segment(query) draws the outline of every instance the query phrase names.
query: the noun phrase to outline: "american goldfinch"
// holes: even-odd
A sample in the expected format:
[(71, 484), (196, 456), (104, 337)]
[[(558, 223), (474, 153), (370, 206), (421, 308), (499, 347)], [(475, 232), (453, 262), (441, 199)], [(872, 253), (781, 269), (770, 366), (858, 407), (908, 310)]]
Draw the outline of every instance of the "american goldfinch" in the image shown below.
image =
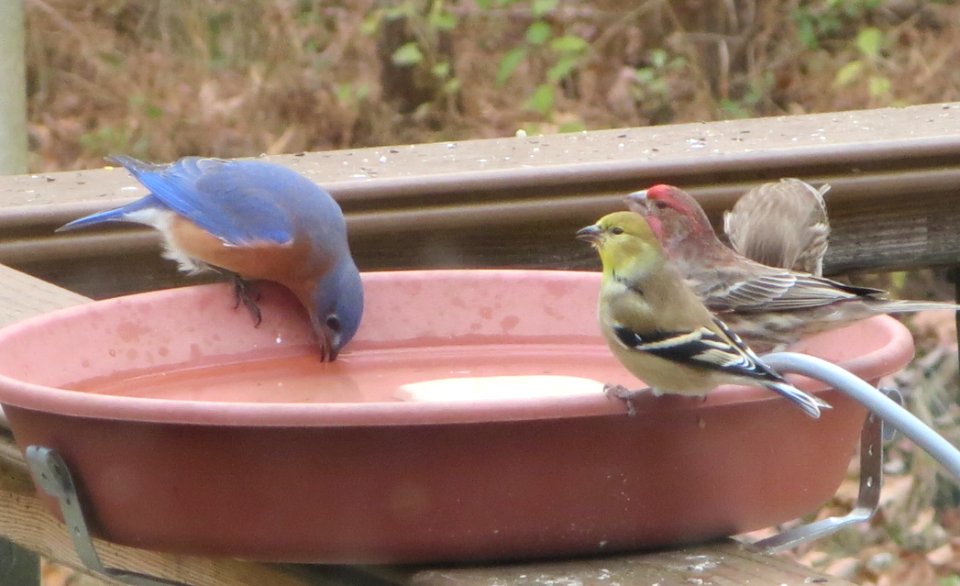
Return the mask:
[(760, 264), (738, 254), (719, 240), (703, 210), (691, 195), (673, 186), (657, 185), (647, 190), (629, 194), (625, 200), (630, 209), (645, 216), (662, 244), (668, 257), (707, 307), (719, 315), (753, 347), (762, 351), (789, 344), (808, 334), (831, 329), (878, 314), (941, 309), (958, 310), (960, 306), (948, 303), (887, 300), (883, 290), (849, 285), (807, 273)]
[[(616, 358), (633, 374), (647, 383), (657, 393), (672, 393), (702, 396), (720, 384), (735, 383), (758, 385), (778, 393), (792, 401), (811, 417), (819, 418), (821, 408), (829, 408), (828, 404), (793, 387), (783, 377), (761, 361), (723, 322), (711, 314), (668, 262), (658, 241), (643, 217), (632, 212), (617, 212), (603, 217), (595, 224), (578, 230), (577, 237), (591, 243), (601, 258), (603, 270), (598, 312), (601, 331)], [(641, 391), (629, 391), (619, 386), (609, 386), (612, 393), (627, 401)]]
[(800, 179), (786, 178), (776, 182), (765, 183), (752, 189), (738, 199), (732, 210), (725, 212), (723, 229), (733, 249), (741, 255), (765, 265), (786, 268), (805, 272), (818, 276), (822, 275), (823, 257), (826, 253), (830, 229), (823, 195), (831, 188), (826, 183), (818, 189)]

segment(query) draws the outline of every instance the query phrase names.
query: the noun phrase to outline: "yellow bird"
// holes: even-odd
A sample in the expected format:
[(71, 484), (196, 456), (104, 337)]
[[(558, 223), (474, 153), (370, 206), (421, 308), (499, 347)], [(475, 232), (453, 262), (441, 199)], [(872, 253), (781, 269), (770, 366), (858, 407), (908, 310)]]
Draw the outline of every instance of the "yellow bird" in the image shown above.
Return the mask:
[[(707, 309), (667, 260), (659, 243), (643, 216), (630, 212), (616, 212), (603, 217), (596, 224), (579, 229), (577, 237), (590, 243), (598, 251), (603, 267), (598, 315), (601, 330), (614, 355), (630, 372), (647, 383), (655, 394), (670, 393), (702, 396), (720, 384), (733, 383), (759, 385), (780, 394), (793, 402), (812, 418), (819, 418), (821, 409), (830, 408), (828, 404), (792, 386), (745, 345), (741, 339)], [(627, 401), (648, 389), (630, 390), (618, 385), (607, 385), (608, 392)]]

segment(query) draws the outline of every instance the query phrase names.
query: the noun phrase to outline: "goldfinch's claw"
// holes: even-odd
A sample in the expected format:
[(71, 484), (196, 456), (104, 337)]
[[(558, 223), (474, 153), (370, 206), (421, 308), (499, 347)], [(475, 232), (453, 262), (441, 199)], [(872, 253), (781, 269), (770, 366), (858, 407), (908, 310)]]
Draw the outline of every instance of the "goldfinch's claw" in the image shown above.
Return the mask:
[(628, 416), (632, 417), (636, 415), (636, 408), (632, 400), (642, 393), (648, 392), (652, 389), (646, 388), (632, 390), (618, 384), (605, 384), (603, 389), (604, 394), (609, 398), (613, 398), (618, 399), (624, 402), (626, 406)]

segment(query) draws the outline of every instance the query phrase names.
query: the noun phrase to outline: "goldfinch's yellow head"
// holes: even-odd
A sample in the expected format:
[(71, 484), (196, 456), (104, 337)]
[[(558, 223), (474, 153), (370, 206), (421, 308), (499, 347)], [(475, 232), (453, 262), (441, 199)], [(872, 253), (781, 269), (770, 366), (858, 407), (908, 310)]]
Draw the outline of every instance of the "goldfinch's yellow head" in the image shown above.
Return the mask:
[(605, 273), (646, 272), (660, 264), (663, 258), (662, 250), (657, 238), (644, 217), (636, 213), (623, 211), (609, 214), (601, 218), (596, 224), (582, 228), (576, 234), (577, 238), (589, 242), (599, 253)]

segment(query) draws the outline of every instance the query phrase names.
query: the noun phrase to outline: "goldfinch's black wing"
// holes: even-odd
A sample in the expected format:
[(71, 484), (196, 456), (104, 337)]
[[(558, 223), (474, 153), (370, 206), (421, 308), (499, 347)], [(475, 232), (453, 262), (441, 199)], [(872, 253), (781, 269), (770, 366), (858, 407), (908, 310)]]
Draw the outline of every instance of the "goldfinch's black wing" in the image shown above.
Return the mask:
[(782, 382), (783, 378), (761, 361), (757, 355), (744, 344), (742, 340), (721, 321), (714, 318), (720, 334), (704, 326), (693, 331), (673, 332), (654, 331), (641, 333), (620, 325), (614, 326), (614, 331), (619, 341), (629, 349), (659, 357), (680, 364), (725, 372), (731, 374), (767, 381)]

